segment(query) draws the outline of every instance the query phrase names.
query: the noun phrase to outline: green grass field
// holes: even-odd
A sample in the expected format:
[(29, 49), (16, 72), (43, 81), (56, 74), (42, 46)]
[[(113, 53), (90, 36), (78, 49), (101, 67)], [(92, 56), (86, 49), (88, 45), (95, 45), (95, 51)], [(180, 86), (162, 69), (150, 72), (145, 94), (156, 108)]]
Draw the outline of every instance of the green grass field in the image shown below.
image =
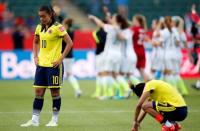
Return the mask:
[[(19, 125), (25, 122), (31, 118), (32, 103), (34, 96), (32, 85), (32, 81), (0, 81), (0, 131), (43, 131), (47, 130), (52, 131), (130, 131), (132, 121), (133, 113), (137, 100), (135, 96), (128, 100), (112, 100), (100, 101), (89, 97), (94, 92), (95, 81), (80, 81), (80, 82), (84, 95), (79, 99), (74, 98), (74, 94), (72, 88), (65, 82), (62, 91), (62, 104), (59, 121), (59, 126), (54, 128), (48, 128), (44, 125), (50, 120), (51, 116), (51, 99), (49, 91), (46, 92), (44, 105), (43, 110), (41, 114), (40, 121), (40, 127), (35, 127), (23, 128)], [(185, 98), (187, 103), (189, 107), (189, 114), (187, 119), (182, 123), (183, 131), (200, 131), (200, 92), (189, 88), (190, 95)], [(148, 116), (141, 125), (142, 126), (141, 131), (160, 131), (161, 127), (154, 119)], [(186, 80), (188, 86), (195, 80)]]

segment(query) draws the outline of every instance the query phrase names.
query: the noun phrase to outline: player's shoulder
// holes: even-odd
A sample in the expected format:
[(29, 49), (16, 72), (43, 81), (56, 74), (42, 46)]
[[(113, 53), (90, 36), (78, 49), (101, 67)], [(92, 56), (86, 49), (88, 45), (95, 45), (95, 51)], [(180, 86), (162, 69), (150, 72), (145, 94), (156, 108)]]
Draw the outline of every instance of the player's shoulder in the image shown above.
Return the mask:
[(36, 28), (42, 28), (42, 24), (40, 23), (38, 24), (37, 24)]

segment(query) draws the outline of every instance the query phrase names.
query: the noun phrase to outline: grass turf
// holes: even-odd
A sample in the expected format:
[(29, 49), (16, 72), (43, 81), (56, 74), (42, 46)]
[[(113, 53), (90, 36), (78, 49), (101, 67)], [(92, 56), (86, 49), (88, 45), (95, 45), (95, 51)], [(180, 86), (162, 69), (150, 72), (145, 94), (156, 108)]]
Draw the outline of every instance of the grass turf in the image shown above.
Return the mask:
[[(33, 127), (23, 128), (19, 125), (25, 122), (31, 118), (32, 103), (34, 96), (32, 85), (32, 81), (0, 81), (0, 131), (43, 131), (47, 130), (52, 131), (130, 131), (132, 121), (133, 113), (136, 103), (138, 99), (134, 96), (127, 100), (112, 100), (100, 101), (92, 98), (89, 96), (93, 93), (95, 85), (95, 81), (79, 81), (83, 91), (83, 96), (79, 99), (74, 98), (74, 94), (73, 90), (67, 82), (65, 82), (61, 92), (62, 92), (62, 105), (59, 120), (59, 126), (52, 128), (45, 127), (45, 124), (50, 120), (51, 116), (51, 99), (49, 91), (46, 92), (43, 110), (41, 114), (40, 120), (40, 127)], [(183, 129), (182, 131), (198, 131), (200, 128), (200, 101), (200, 91), (197, 91), (190, 88), (190, 84), (194, 82), (194, 80), (185, 80), (186, 83), (191, 94), (185, 98), (187, 103), (189, 107), (189, 114), (187, 119), (182, 123)], [(161, 127), (152, 117), (147, 116), (144, 121), (141, 125), (141, 131), (160, 131)]]

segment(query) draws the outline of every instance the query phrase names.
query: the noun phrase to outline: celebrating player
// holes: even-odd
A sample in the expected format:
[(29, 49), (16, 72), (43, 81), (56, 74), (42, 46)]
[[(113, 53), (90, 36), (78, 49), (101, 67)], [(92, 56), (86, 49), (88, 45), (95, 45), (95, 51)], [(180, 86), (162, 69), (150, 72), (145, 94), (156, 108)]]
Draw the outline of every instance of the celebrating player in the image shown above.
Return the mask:
[(183, 98), (174, 87), (167, 83), (160, 80), (152, 80), (146, 83), (141, 83), (135, 86), (133, 85), (132, 84), (131, 88), (136, 95), (140, 98), (136, 107), (135, 112), (134, 120), (133, 124), (132, 131), (138, 131), (138, 128), (140, 124), (145, 117), (146, 114), (148, 114), (155, 118), (158, 122), (162, 124), (162, 131), (178, 131), (181, 127), (182, 126), (176, 122), (181, 121), (183, 121), (187, 116), (187, 107), (185, 102)]
[[(63, 62), (64, 63), (64, 67), (66, 74), (67, 78), (72, 86), (75, 92), (75, 97), (78, 98), (81, 96), (82, 92), (80, 88), (79, 84), (75, 76), (73, 75), (72, 71), (73, 61), (74, 63), (73, 54), (73, 46), (70, 51), (65, 58)], [(71, 19), (64, 19), (63, 24), (67, 32), (72, 40), (73, 40), (74, 34), (73, 30), (70, 28), (72, 28), (73, 20)], [(63, 41), (62, 46), (62, 52), (63, 52), (66, 46), (65, 41)]]
[[(39, 126), (39, 121), (40, 113), (42, 109), (44, 100), (44, 96), (46, 89), (50, 89), (52, 98), (52, 105), (53, 115), (51, 121), (45, 126), (57, 126), (58, 122), (58, 116), (60, 109), (61, 103), (60, 90), (62, 82), (63, 71), (62, 62), (63, 60), (70, 50), (73, 44), (72, 41), (67, 33), (65, 29), (61, 24), (56, 22), (55, 19), (54, 15), (55, 15), (54, 11), (51, 6), (41, 6), (39, 10), (39, 17), (41, 22), (42, 23), (37, 26), (35, 33), (33, 44), (33, 46), (34, 60), (37, 67), (36, 69), (34, 85), (35, 89), (35, 98), (33, 104), (33, 110), (32, 119), (30, 120), (26, 123), (21, 125), (22, 127), (35, 126)], [(67, 45), (66, 45), (65, 49), (61, 55), (62, 47), (62, 40), (64, 40)]]

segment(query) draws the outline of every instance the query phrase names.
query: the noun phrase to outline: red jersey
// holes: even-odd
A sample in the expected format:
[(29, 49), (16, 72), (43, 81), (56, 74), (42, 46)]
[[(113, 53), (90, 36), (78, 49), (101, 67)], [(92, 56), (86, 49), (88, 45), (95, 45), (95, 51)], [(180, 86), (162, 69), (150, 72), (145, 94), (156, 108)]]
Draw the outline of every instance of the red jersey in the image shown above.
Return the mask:
[(137, 26), (133, 26), (134, 27), (131, 27), (132, 32), (133, 30), (133, 46), (137, 56), (138, 61), (137, 62), (137, 67), (140, 68), (140, 67), (143, 68), (145, 67), (146, 60), (145, 56), (145, 52), (144, 45), (143, 45), (145, 40), (146, 34), (145, 30), (142, 28)]

